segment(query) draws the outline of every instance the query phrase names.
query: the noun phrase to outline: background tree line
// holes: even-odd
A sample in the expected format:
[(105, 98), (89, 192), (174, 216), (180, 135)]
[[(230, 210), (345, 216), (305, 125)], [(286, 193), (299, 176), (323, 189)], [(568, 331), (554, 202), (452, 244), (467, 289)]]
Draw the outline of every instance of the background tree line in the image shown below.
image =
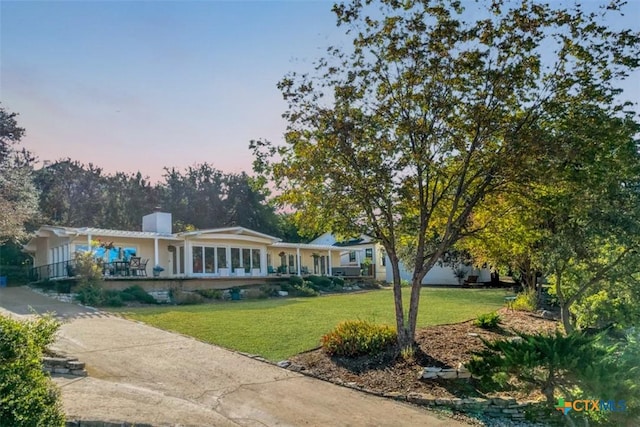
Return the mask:
[(25, 263), (26, 257), (20, 253), (21, 245), (31, 232), (43, 224), (77, 227), (90, 227), (130, 230), (141, 230), (143, 216), (158, 209), (172, 213), (174, 231), (235, 226), (242, 226), (291, 241), (300, 241), (300, 237), (288, 214), (279, 213), (267, 199), (269, 191), (265, 181), (255, 179), (245, 173), (225, 173), (205, 162), (182, 170), (165, 166), (162, 180), (154, 184), (140, 173), (106, 173), (102, 168), (67, 158), (36, 168), (36, 158), (19, 144), (26, 130), (19, 126), (17, 113), (8, 111), (0, 106), (0, 266), (5, 266), (0, 275), (7, 275), (9, 265), (17, 267)]

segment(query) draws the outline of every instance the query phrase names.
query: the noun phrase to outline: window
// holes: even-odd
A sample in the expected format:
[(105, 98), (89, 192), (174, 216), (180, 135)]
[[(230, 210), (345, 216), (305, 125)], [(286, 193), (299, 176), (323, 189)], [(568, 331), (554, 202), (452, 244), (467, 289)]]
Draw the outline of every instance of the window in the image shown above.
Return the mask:
[(349, 254), (349, 262), (355, 262), (356, 260), (356, 252), (354, 251), (350, 251)]
[(250, 272), (251, 268), (251, 249), (245, 249), (242, 249), (242, 255), (243, 267), (245, 271), (246, 272)]
[(204, 262), (205, 268), (204, 272), (208, 274), (212, 274), (216, 272), (215, 265), (216, 258), (215, 253), (216, 249), (213, 247), (205, 247), (204, 250), (205, 251), (204, 256)]
[(240, 248), (231, 248), (231, 260), (232, 264), (231, 266), (234, 273), (236, 269), (240, 269), (242, 267), (241, 264), (241, 253)]
[(228, 268), (228, 266), (226, 248), (222, 247), (217, 247), (217, 268)]
[(193, 273), (203, 273), (203, 246), (194, 246), (192, 249), (192, 267)]
[(372, 248), (369, 248), (365, 249), (365, 258), (370, 259), (374, 258), (373, 257), (373, 250)]
[(251, 250), (252, 258), (251, 256), (252, 267), (253, 269), (257, 269), (261, 268), (261, 251), (258, 249), (253, 249)]

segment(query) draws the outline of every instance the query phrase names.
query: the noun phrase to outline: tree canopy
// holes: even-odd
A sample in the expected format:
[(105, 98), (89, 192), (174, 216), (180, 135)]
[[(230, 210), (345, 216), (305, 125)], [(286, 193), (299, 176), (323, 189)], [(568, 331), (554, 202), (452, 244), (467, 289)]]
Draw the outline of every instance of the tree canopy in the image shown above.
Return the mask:
[[(465, 11), (460, 1), (355, 1), (334, 5), (338, 25), (345, 27), (353, 42), (349, 47), (329, 47), (326, 56), (318, 60), (315, 72), (309, 75), (288, 74), (278, 85), (289, 105), (284, 115), (288, 122), (284, 145), (277, 147), (265, 140), (252, 141), (256, 171), (271, 174), (282, 192), (279, 200), (295, 209), (299, 225), (309, 231), (330, 230), (341, 233), (368, 233), (380, 241), (389, 255), (393, 277), (399, 343), (410, 344), (414, 336), (422, 278), (449, 248), (486, 227), (475, 214), (483, 202), (529, 186), (541, 159), (556, 157), (552, 127), (566, 116), (567, 106), (595, 106), (611, 116), (625, 110), (615, 97), (619, 92), (616, 82), (638, 66), (640, 38), (630, 31), (614, 31), (602, 24), (602, 16), (619, 12), (621, 3), (613, 1), (605, 11), (587, 12), (579, 5), (567, 9), (525, 0), (517, 5), (497, 0), (481, 2), (487, 12), (476, 16)], [(398, 259), (399, 247), (412, 248), (412, 287), (408, 314), (403, 309)], [(503, 213), (494, 211), (485, 221)]]
[(8, 240), (16, 240), (25, 236), (25, 224), (37, 213), (37, 193), (32, 180), (32, 165), (33, 159), (29, 152), (23, 149), (19, 151), (16, 147), (24, 134), (24, 129), (17, 124), (17, 113), (10, 113), (0, 106), (0, 245)]

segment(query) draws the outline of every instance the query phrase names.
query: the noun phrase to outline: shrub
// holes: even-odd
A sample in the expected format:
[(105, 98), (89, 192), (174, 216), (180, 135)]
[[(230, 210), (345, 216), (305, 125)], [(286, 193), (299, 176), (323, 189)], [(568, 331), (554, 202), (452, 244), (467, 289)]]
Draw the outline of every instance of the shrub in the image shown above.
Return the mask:
[(204, 302), (204, 298), (200, 295), (196, 293), (192, 292), (187, 292), (179, 290), (172, 290), (171, 294), (171, 298), (174, 303), (178, 305), (187, 305), (200, 304)]
[(386, 325), (377, 325), (366, 321), (358, 320), (343, 321), (332, 331), (322, 337), (322, 347), (325, 352), (330, 355), (353, 357), (365, 355), (374, 355), (380, 353), (396, 342), (397, 336), (396, 332), (390, 327)]
[(537, 309), (537, 298), (535, 290), (530, 289), (522, 292), (517, 295), (515, 300), (512, 305), (512, 308), (515, 310), (533, 312)]
[(495, 380), (505, 374), (516, 376), (519, 380), (537, 387), (546, 398), (549, 405), (553, 405), (556, 390), (578, 389), (600, 396), (599, 390), (593, 388), (608, 377), (610, 368), (602, 362), (608, 352), (594, 345), (596, 339), (580, 334), (572, 334), (564, 336), (557, 331), (555, 335), (531, 334), (520, 334), (521, 341), (504, 341), (500, 340), (492, 342), (483, 341), (486, 349), (481, 352), (477, 352), (467, 366), (470, 372), (475, 375), (481, 375), (485, 385), (495, 386)]
[(280, 290), (291, 293), (292, 292), (294, 291), (294, 286), (287, 282), (282, 282), (284, 283), (280, 283)]
[(344, 279), (340, 277), (335, 276), (331, 278), (331, 279), (334, 285), (339, 285), (337, 286), (343, 287), (345, 283), (345, 281)]
[[(148, 304), (156, 304), (157, 302), (154, 298), (139, 285), (134, 285), (125, 289), (121, 292), (121, 296), (123, 300), (131, 300), (130, 297), (135, 301)], [(127, 294), (126, 297), (123, 295)]]
[(223, 296), (223, 292), (221, 290), (213, 289), (202, 289), (198, 290), (195, 290), (195, 292), (205, 298), (210, 299), (221, 300)]
[(118, 291), (109, 291), (104, 294), (101, 306), (102, 305), (110, 307), (120, 307), (124, 305), (123, 300), (121, 296), (122, 293)]
[(0, 426), (65, 426), (65, 419), (58, 391), (48, 375), (42, 371), (41, 359), (46, 346), (53, 342), (59, 323), (50, 317), (42, 317), (34, 320), (18, 321), (0, 315)]
[(260, 289), (265, 296), (268, 297), (275, 297), (279, 296), (278, 291), (278, 289), (270, 285), (265, 284), (260, 287)]
[(484, 329), (492, 329), (497, 328), (498, 324), (500, 323), (501, 319), (497, 312), (492, 312), (479, 315), (474, 322), (474, 325)]
[(308, 286), (314, 288), (312, 289), (318, 290), (322, 289), (324, 290), (332, 288), (333, 283), (332, 279), (328, 277), (311, 275), (307, 277)]
[(60, 280), (55, 282), (55, 286), (56, 292), (61, 293), (70, 293), (72, 282), (67, 280)]
[(293, 287), (300, 286), (303, 284), (303, 280), (301, 277), (297, 276), (290, 276), (289, 279), (289, 284)]
[(302, 282), (304, 283), (300, 286), (295, 287), (292, 292), (297, 296), (302, 297), (314, 297), (319, 295), (319, 292), (314, 289), (310, 286), (312, 284), (309, 282)]
[(79, 286), (77, 290), (76, 298), (81, 304), (89, 306), (102, 306), (104, 299), (104, 293), (102, 288), (99, 284), (95, 283), (87, 283)]

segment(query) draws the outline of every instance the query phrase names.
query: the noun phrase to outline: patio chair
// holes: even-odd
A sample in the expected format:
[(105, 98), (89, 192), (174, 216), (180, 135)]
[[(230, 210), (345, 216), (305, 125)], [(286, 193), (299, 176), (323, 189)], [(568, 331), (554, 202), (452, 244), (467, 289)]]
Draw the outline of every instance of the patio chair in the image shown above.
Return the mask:
[(129, 261), (129, 274), (132, 276), (146, 276), (146, 264), (148, 263), (148, 259), (143, 260), (139, 257), (131, 257)]

